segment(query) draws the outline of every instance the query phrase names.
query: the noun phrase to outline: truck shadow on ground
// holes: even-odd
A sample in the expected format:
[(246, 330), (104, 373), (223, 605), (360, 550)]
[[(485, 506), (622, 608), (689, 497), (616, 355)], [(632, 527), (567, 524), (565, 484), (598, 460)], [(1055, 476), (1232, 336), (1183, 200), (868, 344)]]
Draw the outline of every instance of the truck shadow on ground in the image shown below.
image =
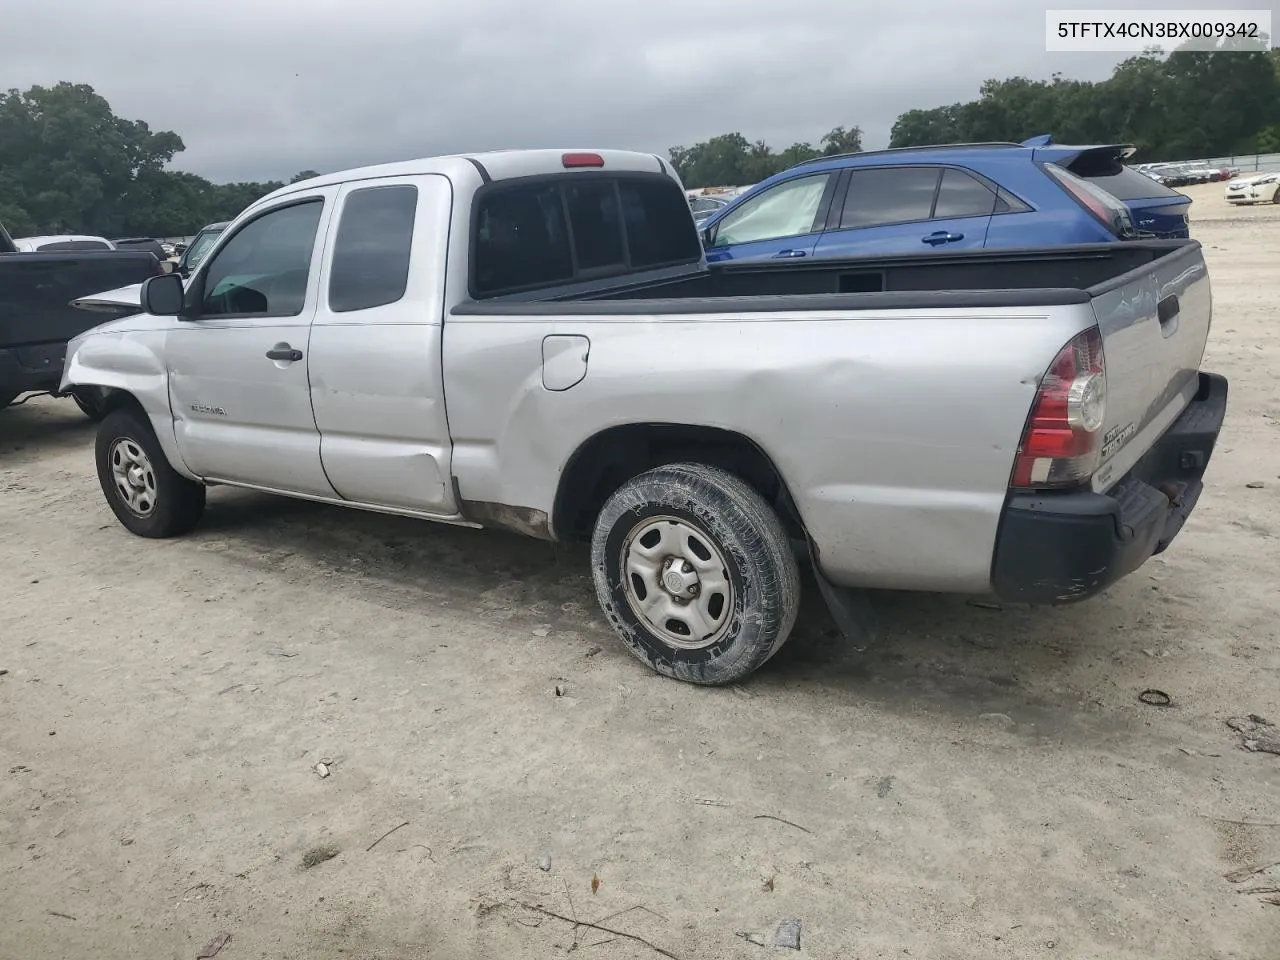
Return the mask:
[(41, 457), (57, 451), (92, 445), (97, 425), (84, 416), (71, 399), (57, 400), (42, 397), (0, 410), (0, 465), (9, 466)]
[[(597, 645), (618, 644), (598, 613), (585, 545), (552, 544), (500, 532), (458, 528), (224, 488), (211, 490), (207, 515), (196, 535), (199, 548), (295, 580), (322, 577), (327, 588), (391, 608), (433, 610), (443, 603), (524, 638), (538, 625), (571, 632)], [(964, 597), (886, 592), (873, 595), (880, 633), (868, 642), (849, 642), (839, 634), (806, 570), (802, 610), (791, 639), (773, 659), (747, 682), (762, 693), (786, 687), (820, 687), (838, 696), (864, 697), (887, 703), (910, 701), (972, 714), (1018, 708), (1021, 713), (1079, 712), (1080, 694), (1070, 692), (1069, 673), (1083, 660), (1141, 653), (1124, 649), (1129, 640), (1117, 635), (1106, 597), (1070, 607), (993, 609), (971, 605)]]

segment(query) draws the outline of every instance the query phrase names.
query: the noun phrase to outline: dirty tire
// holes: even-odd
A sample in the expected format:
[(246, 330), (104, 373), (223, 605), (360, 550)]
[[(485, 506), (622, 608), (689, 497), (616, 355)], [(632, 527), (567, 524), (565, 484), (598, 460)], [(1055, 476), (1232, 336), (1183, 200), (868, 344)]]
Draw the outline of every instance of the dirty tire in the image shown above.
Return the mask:
[[(189, 532), (199, 521), (205, 506), (205, 487), (178, 474), (170, 465), (147, 418), (139, 410), (115, 410), (106, 416), (99, 427), (95, 445), (95, 458), (100, 485), (109, 505), (122, 525), (136, 535), (151, 538), (169, 538)], [(150, 507), (144, 514), (132, 509), (118, 486), (113, 464), (113, 454), (119, 444), (126, 444), (145, 455), (149, 471), (146, 481), (151, 490)]]
[[(735, 682), (759, 668), (782, 646), (794, 626), (800, 598), (799, 573), (790, 540), (777, 515), (751, 486), (724, 470), (696, 463), (677, 463), (656, 468), (629, 480), (608, 499), (595, 522), (591, 548), (594, 585), (603, 612), (633, 654), (664, 676), (696, 684), (719, 685)], [(630, 598), (638, 592), (624, 584), (624, 555), (635, 534), (656, 518), (679, 531), (691, 530), (707, 540), (723, 562), (720, 578), (729, 585), (728, 611), (721, 613), (722, 630), (706, 646), (674, 645), (650, 624)]]

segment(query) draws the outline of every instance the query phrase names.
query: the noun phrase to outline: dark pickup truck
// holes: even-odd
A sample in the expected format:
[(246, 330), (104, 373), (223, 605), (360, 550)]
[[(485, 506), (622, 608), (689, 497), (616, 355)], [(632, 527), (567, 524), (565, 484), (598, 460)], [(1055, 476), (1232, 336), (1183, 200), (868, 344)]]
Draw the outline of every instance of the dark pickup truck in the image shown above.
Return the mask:
[[(67, 341), (101, 322), (103, 318), (71, 306), (72, 301), (98, 292), (140, 282), (149, 277), (169, 271), (150, 251), (73, 251), (42, 253), (19, 253), (7, 231), (0, 224), (0, 410), (23, 394), (32, 391), (58, 392)], [(71, 394), (86, 415), (96, 419), (100, 411), (97, 397), (85, 391)]]

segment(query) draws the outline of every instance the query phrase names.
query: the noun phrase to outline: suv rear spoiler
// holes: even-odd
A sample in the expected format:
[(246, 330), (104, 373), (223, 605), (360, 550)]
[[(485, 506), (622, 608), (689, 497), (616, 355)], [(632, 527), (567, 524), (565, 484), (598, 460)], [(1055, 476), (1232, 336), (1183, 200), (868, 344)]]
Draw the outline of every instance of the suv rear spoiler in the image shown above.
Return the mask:
[(1134, 155), (1137, 149), (1133, 144), (1123, 143), (1092, 145), (1065, 145), (1053, 143), (1052, 138), (1046, 135), (1025, 141), (1022, 145), (1033, 149), (1033, 161), (1039, 163), (1053, 163), (1065, 168), (1077, 175), (1086, 177), (1118, 173), (1124, 162)]

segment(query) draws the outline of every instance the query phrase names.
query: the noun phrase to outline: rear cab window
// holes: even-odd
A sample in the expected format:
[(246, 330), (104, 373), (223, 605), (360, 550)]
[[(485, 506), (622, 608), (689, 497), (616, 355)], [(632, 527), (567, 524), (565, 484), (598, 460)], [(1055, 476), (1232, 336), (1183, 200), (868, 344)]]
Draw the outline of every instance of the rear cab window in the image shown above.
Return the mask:
[(474, 300), (617, 276), (652, 268), (698, 263), (703, 253), (685, 194), (673, 179), (657, 174), (579, 172), (574, 174), (500, 181), (477, 192), (473, 216), (470, 292)]
[(110, 245), (102, 241), (90, 240), (54, 241), (41, 245), (37, 248), (39, 252), (78, 251), (106, 251), (111, 250)]

